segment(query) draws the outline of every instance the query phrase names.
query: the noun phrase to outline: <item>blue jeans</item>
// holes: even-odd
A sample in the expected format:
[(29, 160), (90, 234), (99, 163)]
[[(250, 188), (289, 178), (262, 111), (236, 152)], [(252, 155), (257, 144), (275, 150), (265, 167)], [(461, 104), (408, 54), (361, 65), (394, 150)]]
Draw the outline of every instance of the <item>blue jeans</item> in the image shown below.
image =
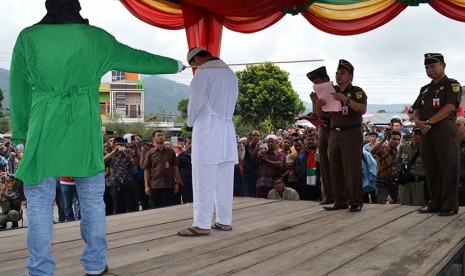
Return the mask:
[[(39, 185), (33, 186), (25, 186), (25, 193), (27, 200), (27, 211), (28, 225), (27, 245), (30, 255), (26, 263), (30, 276), (54, 275), (55, 265), (55, 259), (50, 255), (53, 230), (53, 204), (56, 194), (56, 178), (45, 178)], [(105, 254), (107, 249), (105, 234), (105, 205), (103, 201), (103, 195), (105, 187), (104, 176), (102, 172), (97, 175), (89, 177), (75, 178), (77, 191), (79, 196), (81, 208), (81, 220), (80, 224), (81, 236), (86, 245), (80, 259), (81, 263), (84, 267), (86, 273), (95, 274), (101, 273), (104, 269), (107, 263)]]
[[(66, 221), (73, 221), (77, 219), (80, 219), (79, 200), (78, 198), (76, 186), (74, 185), (61, 184), (61, 191), (63, 199), (64, 210)], [(76, 211), (73, 211), (73, 206), (74, 204), (74, 210)]]

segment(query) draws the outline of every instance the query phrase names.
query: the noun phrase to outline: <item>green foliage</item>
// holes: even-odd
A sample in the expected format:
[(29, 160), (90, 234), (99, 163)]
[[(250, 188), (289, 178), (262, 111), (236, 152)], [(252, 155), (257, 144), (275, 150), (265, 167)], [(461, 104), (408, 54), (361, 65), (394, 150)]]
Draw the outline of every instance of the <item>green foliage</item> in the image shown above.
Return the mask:
[(0, 133), (6, 133), (11, 130), (11, 125), (10, 127), (9, 119), (6, 117), (4, 116), (0, 118)]
[(107, 131), (117, 131), (120, 137), (127, 133), (141, 135), (143, 139), (151, 139), (152, 133), (155, 129), (146, 128), (143, 123), (128, 123), (110, 122), (112, 123), (108, 123), (104, 124), (105, 127)]
[(379, 110), (378, 109), (377, 113), (387, 113), (387, 111), (383, 109)]
[[(270, 63), (266, 63), (262, 65), (247, 66), (245, 70), (236, 72), (239, 82), (239, 95), (235, 112), (239, 117), (235, 119), (237, 131), (240, 135), (244, 136), (253, 129), (257, 129), (263, 132), (268, 132), (274, 129), (282, 128), (283, 129), (295, 122), (295, 116), (305, 110), (303, 103), (289, 81), (289, 73)], [(245, 129), (247, 129), (247, 133), (242, 133)]]
[(187, 119), (187, 111), (189, 100), (190, 99), (181, 99), (178, 104), (177, 106), (177, 110), (181, 113), (181, 117), (184, 119)]
[(182, 127), (181, 133), (180, 136), (183, 137), (188, 137), (192, 136), (192, 133), (189, 129), (188, 131), (187, 124), (184, 124)]

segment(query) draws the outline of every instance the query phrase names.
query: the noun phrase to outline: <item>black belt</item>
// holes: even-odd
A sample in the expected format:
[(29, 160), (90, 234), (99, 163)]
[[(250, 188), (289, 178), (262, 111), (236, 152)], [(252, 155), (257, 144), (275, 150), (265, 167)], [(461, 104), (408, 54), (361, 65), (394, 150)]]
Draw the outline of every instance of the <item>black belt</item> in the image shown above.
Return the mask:
[(426, 179), (426, 177), (424, 176), (419, 176), (411, 175), (409, 181), (410, 182), (416, 182), (425, 181)]
[(336, 127), (331, 127), (330, 130), (335, 131), (340, 131), (354, 128), (361, 127), (361, 124), (357, 124), (355, 125), (351, 125)]

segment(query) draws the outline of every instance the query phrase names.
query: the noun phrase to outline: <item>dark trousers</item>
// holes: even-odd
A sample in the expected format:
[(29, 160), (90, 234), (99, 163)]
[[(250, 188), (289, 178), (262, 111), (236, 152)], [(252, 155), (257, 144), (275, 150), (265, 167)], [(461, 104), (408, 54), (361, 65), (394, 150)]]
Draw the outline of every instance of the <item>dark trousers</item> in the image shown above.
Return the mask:
[(421, 154), (425, 169), (429, 196), (428, 207), (433, 209), (452, 210), (458, 210), (459, 206), (458, 201), (459, 173), (460, 164), (459, 157), (459, 144), (457, 141), (457, 129), (454, 121), (446, 119), (432, 125), (431, 129), (427, 134), (422, 136)]
[[(114, 210), (112, 198), (110, 190), (111, 190), (110, 186), (105, 185), (104, 199), (105, 207), (105, 212), (107, 216), (110, 215), (114, 214)], [(106, 181), (107, 183), (107, 180)]]
[(191, 182), (190, 184), (183, 183), (186, 184), (182, 186), (181, 189), (182, 201), (184, 204), (189, 203), (193, 203), (193, 190)]
[(110, 189), (110, 192), (114, 209), (114, 213), (117, 214), (129, 212), (137, 211), (138, 209), (137, 203), (135, 197), (135, 185), (123, 185), (118, 187), (113, 185)]
[(242, 182), (242, 196), (249, 197), (254, 197), (255, 195), (256, 185), (257, 177), (255, 176), (244, 176)]
[(175, 194), (174, 192), (174, 188), (158, 188), (156, 189), (151, 189), (151, 201), (153, 208), (157, 208), (169, 206), (176, 205), (181, 203), (181, 198), (180, 200), (181, 195), (179, 192)]
[(144, 180), (140, 180), (136, 178), (138, 177), (134, 177), (134, 181), (136, 188), (136, 202), (141, 205), (142, 210), (146, 210), (149, 209), (150, 205), (149, 204), (150, 198), (149, 196), (145, 194), (145, 184)]
[(320, 159), (320, 171), (324, 189), (325, 199), (331, 201), (335, 200), (333, 199), (330, 175), (328, 148), (328, 145), (330, 133), (330, 127), (320, 127), (319, 132), (318, 148)]
[(332, 187), (331, 188), (336, 205), (355, 204), (363, 207), (362, 169), (361, 167), (362, 153), (362, 146), (363, 136), (360, 127), (338, 131), (331, 130), (328, 149), (330, 165), (330, 178)]

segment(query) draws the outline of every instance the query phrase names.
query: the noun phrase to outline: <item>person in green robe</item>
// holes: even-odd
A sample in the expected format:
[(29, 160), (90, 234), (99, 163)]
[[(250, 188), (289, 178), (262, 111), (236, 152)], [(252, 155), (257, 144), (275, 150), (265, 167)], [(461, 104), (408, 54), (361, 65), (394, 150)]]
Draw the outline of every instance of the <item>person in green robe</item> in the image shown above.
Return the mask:
[(182, 62), (169, 58), (134, 49), (118, 42), (112, 35), (100, 28), (92, 26), (79, 13), (81, 8), (78, 0), (46, 0), (45, 5), (48, 13), (40, 22), (21, 31), (15, 44), (10, 71), (10, 106), (12, 133), (12, 140), (16, 145), (21, 143), (25, 145), (24, 155), (15, 176), (24, 182), (27, 201), (28, 233), (27, 242), (30, 255), (26, 264), (30, 275), (54, 275), (55, 262), (50, 253), (53, 225), (53, 213), (52, 208), (55, 197), (55, 187), (58, 176), (74, 176), (81, 205), (81, 235), (86, 245), (81, 257), (81, 262), (87, 275), (103, 275), (108, 269), (105, 255), (107, 248), (105, 237), (104, 173), (102, 125), (99, 108), (99, 88), (102, 76), (111, 70), (149, 74), (169, 74), (179, 72), (185, 68)]

